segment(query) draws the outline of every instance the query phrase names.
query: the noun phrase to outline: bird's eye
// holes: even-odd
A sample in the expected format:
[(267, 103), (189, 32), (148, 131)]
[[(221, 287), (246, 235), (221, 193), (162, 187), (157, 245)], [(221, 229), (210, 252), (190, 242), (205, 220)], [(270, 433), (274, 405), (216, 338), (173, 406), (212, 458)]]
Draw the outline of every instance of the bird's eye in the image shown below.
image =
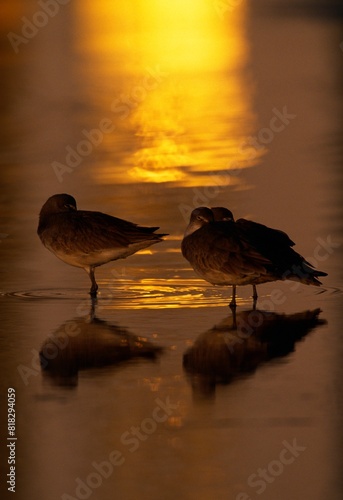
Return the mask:
[(70, 210), (76, 210), (76, 207), (73, 205), (69, 204), (65, 204), (64, 207)]
[(197, 220), (203, 220), (202, 216), (198, 215), (200, 216), (197, 216)]

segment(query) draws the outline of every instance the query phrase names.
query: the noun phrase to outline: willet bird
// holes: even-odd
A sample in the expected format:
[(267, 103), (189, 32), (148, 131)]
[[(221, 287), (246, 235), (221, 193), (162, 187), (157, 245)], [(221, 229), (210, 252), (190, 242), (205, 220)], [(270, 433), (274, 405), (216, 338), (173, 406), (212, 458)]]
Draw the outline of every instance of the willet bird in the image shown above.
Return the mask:
[(229, 305), (234, 308), (236, 304), (236, 286), (249, 284), (253, 286), (253, 299), (256, 306), (257, 294), (256, 285), (267, 282), (279, 280), (294, 280), (305, 284), (318, 286), (322, 284), (316, 277), (324, 276), (328, 274), (317, 270), (299, 254), (292, 249), (294, 242), (283, 232), (249, 220), (240, 219), (235, 222), (231, 211), (223, 207), (216, 207), (212, 209), (205, 207), (199, 207), (192, 211), (189, 224), (185, 232), (181, 247), (183, 256), (189, 261), (195, 271), (204, 279), (213, 285), (232, 286), (232, 299)]
[(111, 261), (127, 257), (140, 250), (162, 241), (165, 234), (156, 234), (157, 227), (144, 227), (100, 212), (77, 210), (75, 198), (67, 194), (57, 194), (50, 197), (42, 207), (39, 217), (38, 234), (44, 246), (57, 256), (61, 260), (70, 265), (83, 268), (89, 275), (92, 285), (90, 291), (91, 296), (95, 297), (98, 289), (94, 274), (95, 268)]

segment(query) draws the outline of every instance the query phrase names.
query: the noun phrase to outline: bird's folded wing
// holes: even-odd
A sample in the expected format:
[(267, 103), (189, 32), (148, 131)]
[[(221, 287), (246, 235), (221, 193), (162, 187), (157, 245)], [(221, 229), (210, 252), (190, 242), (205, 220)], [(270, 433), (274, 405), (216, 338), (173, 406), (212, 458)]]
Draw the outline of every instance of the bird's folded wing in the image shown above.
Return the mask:
[(285, 232), (265, 226), (265, 225), (248, 220), (244, 219), (238, 219), (236, 222), (236, 227), (238, 231), (247, 237), (251, 243), (257, 246), (264, 244), (270, 245), (274, 247), (287, 246), (287, 247), (296, 245), (289, 237)]
[(238, 239), (236, 234), (229, 236), (226, 235), (223, 239), (218, 239), (218, 255), (220, 250), (220, 258), (218, 258), (218, 264), (220, 261), (220, 270), (232, 274), (238, 274), (245, 275), (265, 273), (272, 265), (272, 262), (247, 241), (243, 239)]
[(248, 274), (263, 273), (272, 264), (270, 260), (264, 256), (245, 239), (240, 239), (233, 222), (217, 222), (215, 223), (206, 225), (188, 238), (188, 243), (183, 245), (183, 251), (184, 255), (189, 261), (194, 263), (199, 267), (205, 267), (231, 274)]
[(98, 212), (82, 211), (78, 211), (74, 213), (61, 214), (60, 225), (61, 231), (54, 234), (55, 245), (60, 246), (65, 252), (78, 250), (83, 253), (89, 253), (111, 248), (116, 248), (127, 247), (132, 244), (148, 240), (156, 241), (161, 241), (160, 236), (153, 233), (158, 227), (141, 227), (136, 224)]

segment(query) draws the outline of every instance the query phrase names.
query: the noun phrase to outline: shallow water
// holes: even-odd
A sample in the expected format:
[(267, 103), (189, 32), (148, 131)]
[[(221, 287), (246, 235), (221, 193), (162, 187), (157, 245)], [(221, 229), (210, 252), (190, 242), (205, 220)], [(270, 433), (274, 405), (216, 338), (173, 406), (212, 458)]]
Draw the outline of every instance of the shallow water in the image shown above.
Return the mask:
[[(6, 33), (21, 33), (23, 15), (32, 20), (37, 10), (36, 2), (13, 2), (2, 19), (2, 129), (1, 258), (1, 329), (2, 395), (5, 402), (8, 386), (16, 389), (16, 489), (18, 499), (175, 499), (340, 499), (342, 459), (341, 318), (342, 299), (340, 162), (342, 54), (339, 16), (326, 9), (309, 7), (275, 8), (276, 2), (259, 2), (259, 7), (243, 2), (174, 2), (169, 6), (157, 2), (75, 2), (65, 6), (15, 52)], [(296, 249), (327, 274), (320, 289), (281, 281), (259, 286), (258, 310), (270, 312), (266, 320), (252, 312), (251, 287), (238, 287), (237, 332), (232, 327), (229, 289), (213, 287), (199, 279), (180, 254), (180, 242), (191, 210), (198, 205), (228, 206), (237, 217), (246, 217), (285, 230), (296, 243)], [(95, 271), (101, 292), (92, 305), (87, 274), (66, 265), (43, 248), (36, 234), (37, 214), (47, 198), (58, 191), (75, 195), (79, 208), (102, 211), (145, 225), (159, 225), (167, 240), (127, 259), (105, 265)], [(7, 438), (5, 421), (0, 432)]]

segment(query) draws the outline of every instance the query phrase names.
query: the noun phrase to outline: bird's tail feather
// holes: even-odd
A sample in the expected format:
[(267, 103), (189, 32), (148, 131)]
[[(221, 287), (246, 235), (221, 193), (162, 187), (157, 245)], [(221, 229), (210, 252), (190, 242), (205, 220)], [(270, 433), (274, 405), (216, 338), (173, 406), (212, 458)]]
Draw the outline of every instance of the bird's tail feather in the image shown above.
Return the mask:
[(286, 279), (294, 281), (298, 281), (304, 284), (319, 286), (322, 284), (318, 277), (323, 276), (327, 276), (327, 273), (314, 269), (310, 263), (303, 261), (301, 266), (294, 266), (291, 273), (287, 275)]

